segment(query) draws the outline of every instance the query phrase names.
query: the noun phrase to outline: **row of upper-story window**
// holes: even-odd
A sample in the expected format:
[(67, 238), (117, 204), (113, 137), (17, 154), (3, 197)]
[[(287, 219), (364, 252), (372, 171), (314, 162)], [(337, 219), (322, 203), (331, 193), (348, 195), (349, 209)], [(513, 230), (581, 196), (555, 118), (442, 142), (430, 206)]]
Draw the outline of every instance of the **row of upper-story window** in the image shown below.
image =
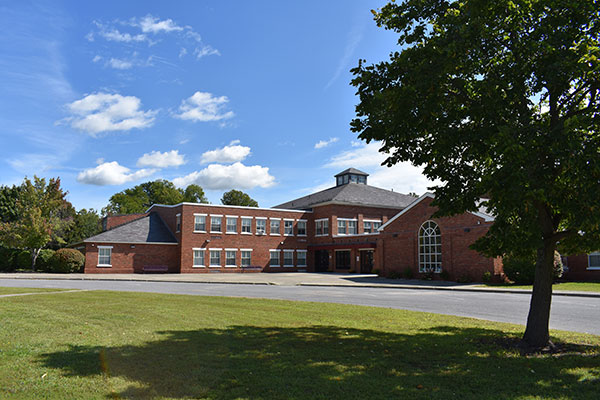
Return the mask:
[[(193, 248), (193, 267), (199, 268), (207, 266), (207, 261), (209, 267), (222, 267), (222, 261), (224, 255), (225, 267), (248, 267), (252, 265), (252, 249), (239, 249), (240, 256), (238, 260), (238, 249), (202, 248)], [(281, 262), (283, 261), (283, 267), (306, 267), (307, 250), (279, 249), (273, 249), (268, 252), (270, 253), (269, 266), (274, 267), (278, 267), (282, 266)], [(283, 251), (283, 258), (280, 256)]]
[[(267, 235), (267, 224), (269, 228), (269, 235), (300, 236), (307, 236), (307, 221), (303, 219), (294, 220), (294, 219), (266, 217), (227, 216), (212, 214), (200, 214), (196, 213), (194, 216), (194, 232), (199, 233), (223, 233), (223, 222), (225, 221), (225, 234), (246, 234)], [(353, 235), (358, 234), (358, 219), (337, 218), (337, 235)], [(329, 218), (315, 220), (315, 236), (329, 236)], [(363, 233), (376, 233), (381, 224), (381, 220), (363, 220)], [(176, 230), (178, 233), (181, 229), (181, 215), (177, 213), (176, 220)], [(254, 229), (253, 228), (252, 220), (255, 220)]]

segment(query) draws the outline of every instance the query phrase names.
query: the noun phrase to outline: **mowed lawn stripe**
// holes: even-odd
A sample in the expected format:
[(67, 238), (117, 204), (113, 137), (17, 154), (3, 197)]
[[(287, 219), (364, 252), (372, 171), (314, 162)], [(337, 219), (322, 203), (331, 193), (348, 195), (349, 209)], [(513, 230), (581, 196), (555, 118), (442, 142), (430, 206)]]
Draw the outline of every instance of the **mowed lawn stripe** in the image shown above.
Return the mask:
[(123, 398), (362, 399), (417, 398), (428, 399), (469, 398), (511, 399), (516, 398), (592, 398), (597, 395), (600, 382), (600, 336), (553, 331), (553, 339), (561, 344), (563, 353), (522, 357), (511, 347), (523, 332), (520, 326), (442, 315), (361, 306), (240, 298), (207, 297), (124, 292), (91, 291), (83, 293), (72, 292), (59, 296), (33, 296), (6, 298), (0, 304), (0, 398)]

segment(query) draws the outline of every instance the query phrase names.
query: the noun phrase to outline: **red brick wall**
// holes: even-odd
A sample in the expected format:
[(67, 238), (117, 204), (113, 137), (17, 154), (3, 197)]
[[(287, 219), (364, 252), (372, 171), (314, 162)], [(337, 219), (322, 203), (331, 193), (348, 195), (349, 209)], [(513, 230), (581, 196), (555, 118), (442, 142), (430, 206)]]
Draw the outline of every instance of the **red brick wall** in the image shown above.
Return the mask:
[(567, 263), (568, 271), (565, 275), (564, 278), (568, 280), (595, 281), (600, 281), (600, 270), (591, 270), (587, 269), (589, 264), (587, 254), (580, 254), (580, 255), (567, 256)]
[(117, 226), (122, 225), (126, 223), (143, 217), (147, 215), (146, 213), (139, 213), (135, 214), (131, 214), (119, 215), (109, 216), (105, 217), (105, 222), (102, 227), (106, 230), (111, 229)]
[[(150, 265), (165, 265), (169, 267), (169, 272), (179, 272), (178, 257), (178, 245), (138, 244), (133, 245), (119, 243), (107, 244), (103, 243), (99, 244), (86, 243), (86, 248), (85, 255), (86, 259), (84, 273), (127, 273), (142, 272), (143, 266)], [(98, 267), (98, 246), (112, 246), (111, 267)]]
[(429, 206), (433, 199), (425, 198), (419, 203), (385, 228), (378, 241), (379, 265), (383, 266), (384, 273), (388, 274), (393, 271), (403, 274), (406, 269), (411, 269), (415, 277), (424, 276), (419, 273), (418, 244), (418, 231), (424, 222), (431, 219), (439, 225), (441, 233), (442, 249), (442, 269), (448, 272), (451, 280), (467, 279), (474, 281), (481, 281), (485, 271), (489, 271), (496, 281), (503, 279), (501, 274), (501, 261), (485, 257), (468, 247), (486, 233), (492, 223), (487, 223), (481, 218), (469, 213), (446, 218), (430, 218), (437, 209)]

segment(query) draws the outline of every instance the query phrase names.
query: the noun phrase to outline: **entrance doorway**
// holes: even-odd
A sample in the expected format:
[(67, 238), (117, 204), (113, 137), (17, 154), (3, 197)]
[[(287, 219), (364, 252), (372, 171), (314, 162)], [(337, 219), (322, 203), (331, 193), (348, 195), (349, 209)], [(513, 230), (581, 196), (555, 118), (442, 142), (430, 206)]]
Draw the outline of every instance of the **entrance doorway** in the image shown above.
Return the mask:
[(373, 265), (373, 254), (374, 254), (373, 250), (361, 250), (360, 253), (360, 272), (363, 273), (368, 274), (372, 273)]
[(315, 272), (327, 272), (329, 269), (329, 252), (326, 250), (316, 250), (315, 253)]

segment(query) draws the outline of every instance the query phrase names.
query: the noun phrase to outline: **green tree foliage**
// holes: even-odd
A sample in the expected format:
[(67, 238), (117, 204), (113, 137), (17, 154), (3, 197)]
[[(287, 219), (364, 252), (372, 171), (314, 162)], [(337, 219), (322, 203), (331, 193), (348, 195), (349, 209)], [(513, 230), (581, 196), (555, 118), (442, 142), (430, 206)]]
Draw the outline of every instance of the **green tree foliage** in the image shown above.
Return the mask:
[(65, 231), (71, 221), (63, 217), (69, 213), (67, 210), (72, 207), (65, 199), (67, 193), (62, 191), (59, 178), (51, 178), (47, 184), (45, 179), (34, 176), (33, 182), (26, 177), (19, 190), (19, 197), (16, 203), (16, 211), (19, 219), (9, 222), (0, 222), (0, 242), (7, 247), (19, 248), (28, 250), (31, 255), (31, 268), (35, 271), (35, 263), (40, 251), (52, 240), (58, 243), (65, 243), (58, 234)]
[(352, 72), (360, 100), (351, 126), (361, 139), (382, 141), (381, 151), (390, 154), (384, 164), (390, 166), (404, 160), (423, 167), (426, 177), (443, 182), (434, 188), (440, 217), (477, 209), (483, 196), (488, 199), (483, 203), (495, 216), (495, 224), (475, 247), (489, 256), (537, 254), (534, 285), (524, 342), (531, 347), (545, 346), (549, 341), (548, 325), (551, 299), (554, 252), (558, 242), (563, 252), (590, 251), (600, 242), (600, 68), (599, 64), (600, 6), (595, 0), (518, 0), (470, 1), (408, 0), (400, 4), (391, 3), (374, 13), (377, 25), (398, 33), (400, 50), (391, 54), (389, 61), (367, 66), (363, 59)]
[(253, 199), (247, 194), (241, 191), (237, 190), (231, 190), (224, 193), (220, 202), (224, 205), (235, 205), (240, 206), (259, 207), (258, 202)]
[(72, 244), (77, 243), (100, 232), (101, 230), (101, 219), (97, 212), (93, 209), (85, 210), (87, 209), (81, 209), (73, 216), (73, 222), (65, 233), (63, 239), (68, 244)]
[(12, 187), (4, 186), (0, 186), (0, 222), (10, 222), (15, 221), (18, 217), (16, 205), (19, 195), (20, 187), (13, 185)]
[(180, 203), (185, 201), (192, 202), (206, 203), (208, 202), (201, 187), (194, 184), (190, 185), (184, 190), (176, 187), (172, 182), (165, 180), (155, 180), (157, 181), (146, 182), (113, 195), (109, 200), (109, 204), (101, 210), (103, 215), (118, 214), (143, 213), (153, 204), (160, 204), (171, 205)]

